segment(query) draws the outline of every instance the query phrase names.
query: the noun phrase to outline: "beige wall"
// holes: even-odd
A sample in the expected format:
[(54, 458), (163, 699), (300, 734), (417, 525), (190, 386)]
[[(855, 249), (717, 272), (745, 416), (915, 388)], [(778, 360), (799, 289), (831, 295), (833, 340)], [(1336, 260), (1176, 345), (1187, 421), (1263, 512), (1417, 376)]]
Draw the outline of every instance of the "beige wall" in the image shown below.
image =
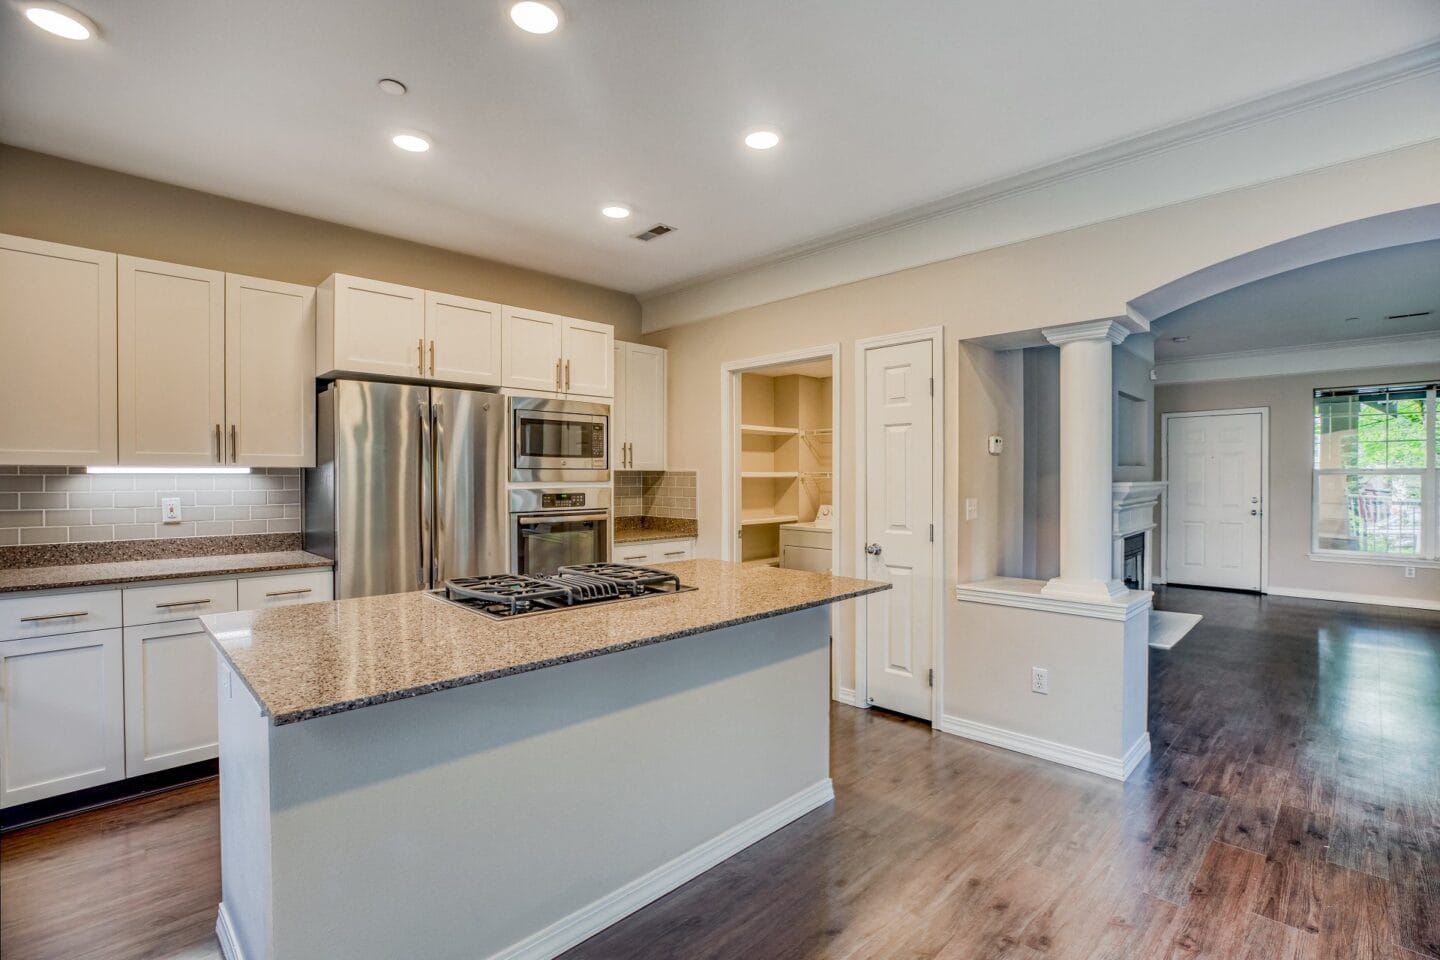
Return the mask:
[(0, 144), (0, 232), (201, 267), (311, 285), (339, 272), (609, 323), (615, 327), (618, 339), (639, 339), (639, 302), (628, 294), (556, 276), (111, 171)]
[[(961, 429), (977, 428), (975, 404), (960, 398), (973, 393), (974, 364), (959, 362), (958, 340), (1124, 314), (1126, 302), (1158, 286), (1206, 266), (1292, 236), (1368, 216), (1440, 201), (1440, 142), (1237, 191), (781, 301), (645, 336), (645, 341), (669, 348), (669, 455), (672, 468), (699, 470), (700, 555), (718, 556), (722, 536), (720, 454), (712, 426), (720, 422), (720, 364), (839, 341), (843, 460), (837, 466), (839, 527), (836, 544), (843, 571), (854, 572), (855, 340), (938, 325), (943, 328), (946, 350), (943, 518), (946, 567), (936, 586), (947, 596), (946, 700), (956, 710), (964, 692), (955, 679), (964, 669), (951, 584), (1001, 566), (1000, 537), (991, 542), (986, 526), (956, 519), (962, 497), (977, 496), (981, 518), (1000, 516), (1005, 507), (985, 483), (987, 455)], [(853, 650), (841, 650), (841, 662), (851, 671)], [(841, 685), (853, 685), (853, 672), (842, 672)]]
[[(1429, 364), (1178, 385), (1161, 385), (1156, 388), (1158, 450), (1161, 414), (1266, 406), (1270, 410), (1269, 584), (1272, 589), (1290, 588), (1331, 593), (1440, 601), (1440, 569), (1417, 567), (1415, 579), (1405, 579), (1402, 567), (1394, 565), (1326, 562), (1310, 560), (1310, 516), (1312, 497), (1313, 390), (1319, 388), (1432, 380), (1440, 377), (1440, 365)], [(1158, 540), (1157, 561), (1164, 543)]]

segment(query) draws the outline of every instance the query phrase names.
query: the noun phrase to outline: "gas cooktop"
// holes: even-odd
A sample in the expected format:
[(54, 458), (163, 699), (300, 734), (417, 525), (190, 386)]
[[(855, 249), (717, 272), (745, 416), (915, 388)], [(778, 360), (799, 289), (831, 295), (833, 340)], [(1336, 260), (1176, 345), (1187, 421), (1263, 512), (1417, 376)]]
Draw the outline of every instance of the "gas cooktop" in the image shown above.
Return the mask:
[(447, 580), (443, 589), (432, 591), (431, 595), (494, 619), (507, 619), (608, 602), (693, 591), (695, 587), (683, 585), (676, 574), (652, 568), (616, 563), (588, 563), (561, 567), (550, 576), (500, 574)]

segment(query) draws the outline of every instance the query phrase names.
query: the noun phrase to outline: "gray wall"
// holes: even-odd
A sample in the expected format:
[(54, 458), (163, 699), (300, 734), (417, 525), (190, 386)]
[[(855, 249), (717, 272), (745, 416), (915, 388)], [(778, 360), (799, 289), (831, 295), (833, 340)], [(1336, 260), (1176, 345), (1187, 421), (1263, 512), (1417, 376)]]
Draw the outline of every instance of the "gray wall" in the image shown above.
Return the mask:
[(1423, 364), (1414, 366), (1377, 368), (1177, 385), (1159, 385), (1155, 392), (1157, 413), (1156, 440), (1158, 450), (1161, 414), (1266, 406), (1270, 411), (1269, 586), (1341, 594), (1435, 601), (1440, 600), (1440, 569), (1418, 567), (1415, 579), (1406, 579), (1401, 566), (1377, 563), (1341, 563), (1310, 560), (1310, 516), (1312, 495), (1313, 391), (1318, 388), (1426, 380), (1440, 377), (1440, 364)]

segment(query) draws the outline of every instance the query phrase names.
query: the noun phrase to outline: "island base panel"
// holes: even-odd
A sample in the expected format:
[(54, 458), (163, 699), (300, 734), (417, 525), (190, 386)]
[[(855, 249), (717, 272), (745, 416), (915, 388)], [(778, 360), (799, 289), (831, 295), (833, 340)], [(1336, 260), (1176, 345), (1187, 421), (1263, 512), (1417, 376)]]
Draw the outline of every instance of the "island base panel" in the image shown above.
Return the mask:
[(333, 957), (550, 958), (833, 797), (828, 770), (829, 608), (819, 607), (672, 641), (298, 723), (273, 726), (241, 683), (221, 668), (222, 860), (224, 901), (217, 930), (230, 960)]

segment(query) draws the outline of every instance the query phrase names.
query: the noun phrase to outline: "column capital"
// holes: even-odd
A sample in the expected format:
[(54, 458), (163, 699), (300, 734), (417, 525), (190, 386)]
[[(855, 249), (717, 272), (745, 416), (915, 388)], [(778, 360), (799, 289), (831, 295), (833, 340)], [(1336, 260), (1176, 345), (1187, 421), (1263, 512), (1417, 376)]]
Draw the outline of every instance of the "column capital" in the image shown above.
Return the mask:
[(1120, 344), (1128, 335), (1130, 331), (1114, 320), (1102, 319), (1069, 324), (1053, 327), (1042, 328), (1041, 333), (1049, 343), (1059, 346), (1073, 342), (1107, 340), (1113, 344)]

